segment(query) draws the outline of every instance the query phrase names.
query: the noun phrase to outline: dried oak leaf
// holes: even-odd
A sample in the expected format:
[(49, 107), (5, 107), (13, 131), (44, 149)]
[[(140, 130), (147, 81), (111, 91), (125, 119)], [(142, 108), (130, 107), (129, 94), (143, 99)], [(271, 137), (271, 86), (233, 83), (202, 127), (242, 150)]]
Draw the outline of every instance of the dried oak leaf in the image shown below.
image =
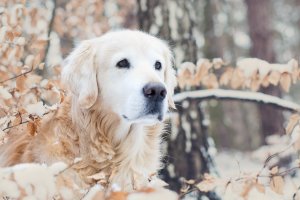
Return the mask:
[(128, 193), (122, 192), (114, 192), (106, 199), (109, 200), (126, 200), (128, 195)]
[(283, 194), (284, 181), (282, 177), (282, 176), (275, 175), (279, 172), (279, 170), (278, 166), (273, 167), (270, 171), (271, 177), (271, 179), (270, 186), (273, 191), (279, 194)]
[(93, 196), (92, 200), (105, 200), (105, 194), (103, 192), (99, 191)]
[(235, 89), (242, 87), (245, 80), (245, 77), (243, 73), (240, 69), (239, 70), (238, 68), (234, 70), (231, 81), (231, 86), (234, 90)]
[(300, 118), (300, 115), (298, 114), (294, 114), (290, 116), (287, 126), (285, 130), (286, 130), (286, 134), (291, 134), (295, 127), (299, 122)]
[(210, 89), (213, 89), (211, 88), (215, 89), (219, 87), (219, 85), (216, 75), (212, 73), (209, 74), (203, 77), (202, 81), (201, 82), (203, 85)]
[(31, 46), (32, 49), (42, 49), (47, 45), (48, 41), (48, 39), (37, 39), (39, 40), (34, 41), (32, 45)]
[(12, 126), (14, 126), (20, 124), (22, 122), (22, 118), (20, 113), (16, 114), (18, 115), (15, 115), (13, 120), (12, 121)]
[(37, 126), (34, 122), (31, 121), (27, 123), (27, 129), (29, 134), (33, 136), (36, 134)]
[(261, 81), (261, 85), (264, 87), (268, 87), (270, 84), (269, 80), (269, 76), (265, 76)]
[(22, 92), (26, 90), (26, 82), (25, 84), (27, 77), (25, 75), (21, 75), (23, 76), (20, 76), (16, 78), (16, 87), (18, 91), (22, 93)]
[(272, 71), (268, 77), (268, 79), (270, 83), (271, 84), (275, 86), (277, 86), (279, 82), (281, 74), (279, 73), (281, 72), (276, 71)]
[(275, 176), (271, 178), (271, 184), (270, 182), (271, 189), (275, 192), (279, 194), (283, 194), (284, 180), (282, 177), (283, 176)]
[(212, 176), (208, 174), (204, 174), (204, 180), (197, 184), (196, 185), (196, 186), (199, 190), (203, 192), (207, 192), (211, 191), (216, 187), (220, 184), (219, 183), (216, 178), (215, 178)]
[(246, 181), (245, 180), (243, 189), (240, 195), (245, 198), (247, 198), (250, 192), (254, 186), (254, 183), (251, 181)]
[(261, 193), (265, 193), (265, 186), (259, 183), (255, 183), (255, 188)]
[(227, 68), (223, 74), (221, 75), (219, 83), (221, 84), (219, 85), (227, 85), (229, 84), (233, 74), (233, 70), (234, 72), (233, 68), (229, 67), (231, 68)]
[(197, 62), (196, 67), (196, 71), (194, 76), (194, 80), (193, 81), (195, 85), (200, 85), (198, 84), (202, 81), (203, 77), (207, 75), (209, 71), (209, 70), (212, 66), (213, 64), (207, 59), (199, 59)]
[(178, 71), (178, 78), (177, 78), (179, 85), (180, 88), (184, 88), (186, 86), (191, 86), (194, 74), (195, 68), (196, 67), (193, 63), (189, 62), (185, 62), (181, 64)]
[(259, 75), (256, 73), (257, 74), (253, 74), (253, 76), (251, 78), (250, 89), (253, 91), (258, 91), (260, 87), (260, 83), (261, 84)]
[(282, 88), (285, 92), (288, 92), (290, 88), (292, 80), (291, 75), (285, 72), (281, 74), (280, 80), (280, 84)]
[(6, 37), (7, 37), (9, 41), (13, 41), (15, 37), (14, 36), (13, 32), (11, 31), (7, 31), (6, 33)]

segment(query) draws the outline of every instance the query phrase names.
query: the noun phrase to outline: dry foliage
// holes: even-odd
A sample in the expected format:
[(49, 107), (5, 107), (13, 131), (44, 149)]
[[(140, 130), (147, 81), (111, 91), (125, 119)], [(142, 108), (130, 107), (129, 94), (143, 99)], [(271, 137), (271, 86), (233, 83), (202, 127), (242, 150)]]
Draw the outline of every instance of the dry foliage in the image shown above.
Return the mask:
[(119, 191), (117, 188), (113, 191), (104, 194), (102, 186), (97, 184), (87, 189), (85, 189), (75, 181), (71, 173), (68, 173), (68, 167), (63, 163), (55, 163), (50, 166), (32, 163), (33, 164), (22, 164), (7, 168), (0, 168), (0, 194), (2, 198), (17, 199), (29, 198), (42, 199), (87, 199), (110, 200), (116, 200), (139, 199), (148, 200), (152, 199), (163, 200), (167, 199), (172, 200), (177, 200), (177, 195), (175, 193), (163, 188), (148, 188), (130, 193)]
[(240, 171), (239, 176), (230, 178), (218, 177), (208, 174), (204, 174), (203, 179), (198, 183), (193, 180), (187, 182), (189, 190), (184, 191), (184, 195), (188, 193), (193, 189), (190, 188), (196, 188), (202, 192), (216, 191), (221, 191), (221, 193), (233, 193), (243, 199), (252, 199), (254, 193), (262, 193), (259, 195), (256, 194), (256, 198), (258, 197), (265, 199), (286, 199), (287, 197), (291, 197), (296, 200), (300, 200), (299, 185), (294, 185), (293, 193), (292, 196), (288, 196), (290, 191), (287, 190), (287, 185), (285, 179), (293, 180), (293, 178), (290, 174), (299, 172), (300, 166), (300, 160), (295, 160), (292, 166), (288, 168), (284, 167), (280, 168), (277, 161), (272, 162), (282, 155), (284, 157), (293, 155), (300, 151), (300, 114), (293, 114), (290, 118), (287, 125), (286, 130), (287, 135), (291, 137), (288, 140), (288, 144), (284, 145), (285, 141), (282, 137), (269, 142), (272, 143), (280, 143), (280, 148), (276, 147), (272, 149), (272, 145), (269, 146), (271, 147), (265, 155), (262, 151), (256, 152), (261, 157), (265, 156), (263, 167), (259, 171), (245, 172)]
[[(48, 113), (56, 110), (64, 99), (64, 89), (59, 80), (60, 66), (53, 67), (51, 77), (47, 79), (34, 72), (43, 69), (49, 38), (49, 27), (52, 17), (52, 9), (37, 1), (11, 0), (0, 1), (0, 133), (0, 144), (5, 143), (11, 131), (16, 131), (20, 128), (26, 128), (31, 135), (35, 135), (41, 118)], [(149, 188), (131, 193), (125, 193), (116, 189), (105, 197), (99, 184), (89, 188), (83, 189), (82, 185), (77, 182), (70, 171), (71, 166), (67, 166), (62, 163), (56, 163), (50, 166), (34, 164), (22, 164), (7, 168), (0, 168), (0, 196), (4, 198), (14, 198), (18, 199), (27, 197), (43, 199), (73, 199), (77, 197), (84, 199), (106, 199), (110, 200), (143, 199), (177, 199), (177, 194), (162, 188)], [(240, 60), (235, 68), (231, 67), (220, 58), (211, 60), (201, 59), (195, 64), (188, 62), (182, 64), (178, 70), (178, 80), (180, 88), (194, 88), (201, 85), (207, 88), (214, 88), (227, 87), (235, 89), (245, 88), (256, 91), (261, 87), (266, 87), (270, 85), (281, 86), (286, 92), (299, 78), (299, 69), (297, 61), (292, 60), (286, 64), (271, 64), (265, 61), (253, 58)], [(62, 38), (80, 39), (97, 36), (108, 30), (113, 26), (118, 27), (127, 23), (128, 10), (132, 9), (133, 0), (126, 1), (116, 0), (115, 4), (104, 4), (100, 1), (79, 1), (73, 0), (58, 6), (54, 20), (53, 30)], [(300, 162), (292, 169), (284, 169), (274, 166), (268, 166), (269, 161), (274, 157), (269, 156), (266, 160), (262, 170), (255, 173), (241, 173), (240, 176), (228, 179), (205, 174), (202, 181), (190, 180), (186, 181), (187, 186), (183, 191), (186, 195), (192, 187), (204, 192), (216, 190), (220, 188), (237, 194), (246, 200), (254, 189), (265, 195), (267, 188), (280, 195), (284, 194), (285, 178), (289, 173), (299, 168)], [(292, 144), (296, 151), (300, 151), (300, 115), (296, 114), (291, 117), (286, 129), (287, 134), (292, 137)], [(100, 182), (104, 175), (100, 173), (89, 177)], [(295, 199), (300, 198), (295, 189)], [(116, 5), (120, 5), (121, 9), (116, 11)], [(107, 12), (103, 15), (105, 6)]]
[(288, 124), (286, 128), (286, 133), (291, 136), (292, 140), (292, 143), (294, 147), (297, 151), (300, 151), (300, 114), (295, 114), (290, 117)]
[(45, 51), (48, 39), (47, 37), (48, 23), (50, 19), (49, 10), (34, 4), (30, 7), (25, 7), (25, 1), (3, 1), (0, 5), (3, 9), (1, 14), (0, 29), (0, 92), (1, 96), (0, 101), (0, 126), (1, 130), (0, 143), (4, 142), (7, 136), (7, 132), (13, 127), (17, 127), (18, 125), (28, 123), (27, 128), (31, 134), (34, 134), (40, 118), (47, 113), (56, 110), (58, 103), (63, 102), (64, 93), (59, 81), (59, 75), (60, 71), (57, 67), (53, 71), (54, 73), (51, 80), (46, 79), (33, 72), (39, 69), (43, 69), (44, 65), (43, 61), (45, 56)]
[(300, 72), (298, 62), (294, 59), (290, 60), (287, 64), (271, 64), (263, 60), (255, 58), (248, 58), (242, 59), (237, 62), (237, 67), (229, 67), (221, 58), (216, 58), (211, 61), (207, 59), (199, 59), (196, 65), (189, 62), (182, 63), (178, 69), (178, 80), (180, 88), (188, 88), (200, 86), (210, 89), (224, 87), (235, 89), (249, 89), (253, 91), (257, 91), (262, 87), (267, 87), (270, 85), (279, 86), (286, 92), (288, 92), (292, 84), (295, 84), (300, 77)]
[[(56, 110), (64, 100), (65, 96), (64, 89), (60, 82), (60, 66), (52, 67), (51, 78), (45, 78), (36, 72), (43, 70), (48, 46), (50, 23), (52, 19), (52, 7), (37, 1), (8, 0), (0, 2), (0, 85), (0, 145), (8, 140), (9, 134), (25, 128), (26, 132), (34, 136), (43, 116)], [(132, 193), (126, 193), (118, 190), (118, 186), (104, 195), (103, 190), (99, 183), (89, 188), (83, 184), (72, 170), (72, 166), (67, 166), (63, 163), (56, 163), (50, 166), (33, 163), (31, 164), (22, 164), (7, 168), (0, 168), (0, 197), (7, 199), (21, 199), (26, 198), (49, 199), (107, 199), (111, 200), (142, 199), (177, 199), (177, 194), (161, 187), (146, 188)], [(82, 38), (97, 36), (108, 30), (110, 26), (109, 21), (103, 22), (100, 17), (103, 13), (103, 2), (89, 1), (82, 2), (70, 1), (65, 5), (58, 8), (54, 21), (54, 29), (61, 37)], [(111, 12), (119, 24), (123, 23), (124, 16), (128, 13), (124, 9), (130, 9), (130, 4), (125, 4), (123, 0), (118, 2), (124, 10)], [(89, 178), (101, 181), (104, 174), (95, 174)], [(62, 25), (63, 20), (67, 23)], [(117, 6), (113, 4), (107, 6)]]

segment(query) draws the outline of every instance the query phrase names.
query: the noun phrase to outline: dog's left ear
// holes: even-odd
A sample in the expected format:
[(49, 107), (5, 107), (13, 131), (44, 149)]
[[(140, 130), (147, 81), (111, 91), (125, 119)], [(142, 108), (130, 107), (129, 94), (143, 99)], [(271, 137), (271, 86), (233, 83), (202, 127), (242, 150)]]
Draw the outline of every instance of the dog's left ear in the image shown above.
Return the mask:
[(66, 65), (63, 67), (62, 76), (63, 81), (69, 88), (78, 102), (80, 108), (87, 109), (91, 107), (96, 102), (98, 95), (97, 75), (95, 58), (96, 53), (92, 41), (88, 40), (81, 42), (79, 46), (75, 48), (75, 50), (69, 55), (65, 61)]
[(174, 71), (173, 66), (174, 60), (173, 55), (169, 47), (168, 46), (165, 52), (165, 57), (167, 65), (166, 67), (165, 74), (165, 82), (167, 87), (167, 91), (168, 97), (167, 95), (169, 107), (175, 109), (176, 109), (173, 99), (174, 89), (175, 88), (177, 84), (177, 80), (175, 74), (175, 69)]

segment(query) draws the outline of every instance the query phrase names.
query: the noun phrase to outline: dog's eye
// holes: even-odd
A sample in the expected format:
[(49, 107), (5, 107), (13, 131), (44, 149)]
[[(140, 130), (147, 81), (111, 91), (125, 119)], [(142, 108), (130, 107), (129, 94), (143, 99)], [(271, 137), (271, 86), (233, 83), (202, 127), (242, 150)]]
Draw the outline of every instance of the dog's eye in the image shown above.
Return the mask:
[(157, 61), (156, 61), (154, 66), (155, 66), (156, 71), (157, 70), (160, 70), (162, 67), (161, 62)]
[(127, 59), (123, 59), (117, 63), (116, 66), (120, 68), (129, 68), (130, 66), (130, 64), (128, 60)]

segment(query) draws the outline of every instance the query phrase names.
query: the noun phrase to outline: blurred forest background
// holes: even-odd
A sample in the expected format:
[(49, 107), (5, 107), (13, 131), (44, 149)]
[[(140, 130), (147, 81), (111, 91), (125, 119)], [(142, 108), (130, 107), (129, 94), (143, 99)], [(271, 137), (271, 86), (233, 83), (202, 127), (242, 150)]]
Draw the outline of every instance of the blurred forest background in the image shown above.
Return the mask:
[[(261, 59), (271, 63), (287, 63), (293, 58), (298, 62), (300, 57), (300, 0), (281, 1), (277, 0), (136, 0), (0, 0), (0, 39), (1, 49), (5, 45), (24, 45), (19, 61), (24, 61), (25, 56), (39, 52), (41, 61), (45, 63), (45, 67), (40, 67), (36, 70), (38, 74), (45, 78), (58, 75), (62, 61), (80, 40), (100, 36), (110, 30), (126, 28), (143, 30), (168, 41), (173, 50), (175, 59), (175, 69), (184, 69), (186, 62), (198, 63), (201, 58), (213, 59), (222, 58), (221, 65), (236, 66), (236, 62), (241, 58), (253, 57)], [(171, 121), (170, 126), (171, 133), (165, 136), (167, 142), (164, 146), (167, 155), (164, 160), (166, 165), (161, 174), (165, 181), (169, 183), (172, 189), (179, 191), (189, 190), (190, 184), (189, 179), (201, 180), (205, 172), (219, 175), (239, 172), (238, 168), (243, 165), (246, 169), (259, 166), (263, 164), (265, 158), (273, 153), (272, 146), (286, 140), (284, 136), (288, 118), (292, 112), (277, 108), (273, 106), (240, 100), (235, 101), (227, 100), (218, 101), (214, 99), (208, 100), (190, 99), (178, 103), (177, 111)], [(300, 84), (294, 84), (287, 91), (276, 85), (254, 89), (267, 94), (300, 104)], [(177, 87), (176, 93), (192, 90), (214, 88), (206, 85), (195, 85), (197, 86)], [(12, 58), (4, 58), (0, 58), (0, 74), (11, 63)], [(290, 155), (283, 158), (278, 159), (276, 165), (288, 166), (293, 159)], [(11, 38), (23, 36), (27, 42), (20, 40), (7, 40), (7, 32), (11, 32)], [(217, 195), (213, 193), (206, 193), (208, 199), (218, 199)], [(19, 4), (26, 6), (26, 12), (21, 11)], [(224, 71), (220, 70), (215, 72), (219, 77)], [(190, 124), (187, 128), (186, 123)]]

